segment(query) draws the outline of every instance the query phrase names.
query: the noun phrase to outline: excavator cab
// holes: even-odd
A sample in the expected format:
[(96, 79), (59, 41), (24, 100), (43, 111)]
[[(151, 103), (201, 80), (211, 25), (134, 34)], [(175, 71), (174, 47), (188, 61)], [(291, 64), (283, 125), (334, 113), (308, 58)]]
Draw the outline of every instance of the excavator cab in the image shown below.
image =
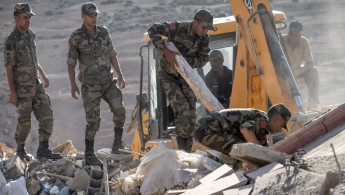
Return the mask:
[[(173, 112), (169, 108), (168, 102), (157, 76), (157, 71), (162, 52), (156, 49), (150, 41), (147, 32), (144, 37), (147, 44), (141, 47), (140, 52), (141, 60), (140, 93), (137, 98), (138, 102), (138, 109), (139, 116), (138, 127), (133, 140), (131, 150), (138, 153), (134, 155), (134, 159), (138, 158), (140, 153), (164, 140), (173, 148), (177, 148), (170, 136), (174, 134)], [(240, 38), (239, 27), (234, 16), (214, 18), (214, 24), (217, 28), (217, 31), (209, 31), (210, 39), (209, 47), (211, 51), (215, 49), (219, 50), (223, 53), (224, 59), (224, 65), (233, 71), (233, 78), (236, 79), (237, 72), (243, 72), (243, 70), (237, 70), (237, 67), (246, 67), (241, 58), (246, 55), (249, 58), (248, 48), (244, 48), (243, 45), (239, 45)], [(264, 104), (259, 106), (253, 106), (247, 103), (245, 105), (237, 100), (243, 96), (239, 96), (235, 102), (229, 105), (230, 108), (243, 107), (255, 107), (260, 108), (266, 111), (268, 106), (266, 98)], [(236, 95), (243, 93), (247, 89), (240, 89), (234, 86), (241, 81), (242, 77), (239, 81), (234, 80), (231, 100)], [(274, 20), (284, 24), (285, 16), (284, 12), (273, 11)], [(196, 70), (202, 79), (211, 69), (209, 62), (202, 68)], [(205, 109), (200, 101), (196, 102), (198, 119), (206, 114)], [(194, 144), (192, 150), (206, 148), (200, 144)], [(142, 82), (144, 74), (147, 75), (147, 83)], [(251, 75), (249, 79), (257, 80), (256, 75)], [(144, 61), (148, 64), (147, 68), (144, 72)], [(147, 93), (143, 92), (143, 88), (147, 88)], [(263, 88), (261, 93), (267, 96)], [(143, 56), (145, 52), (146, 55), (145, 60)], [(144, 53), (144, 47), (147, 49)], [(245, 75), (246, 80), (249, 77)], [(233, 90), (241, 90), (236, 92)], [(238, 75), (244, 75), (242, 73)]]

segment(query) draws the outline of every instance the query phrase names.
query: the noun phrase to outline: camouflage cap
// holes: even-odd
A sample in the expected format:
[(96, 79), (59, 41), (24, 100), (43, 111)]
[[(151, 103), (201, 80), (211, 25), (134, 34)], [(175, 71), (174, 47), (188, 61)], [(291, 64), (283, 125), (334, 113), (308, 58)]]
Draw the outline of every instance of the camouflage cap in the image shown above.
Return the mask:
[(283, 104), (276, 104), (274, 105), (270, 108), (268, 112), (274, 111), (280, 114), (284, 121), (285, 122), (283, 127), (286, 129), (287, 129), (287, 123), (289, 120), (291, 116), (291, 113), (289, 109)]
[(83, 5), (81, 9), (81, 13), (84, 14), (88, 15), (89, 16), (93, 16), (100, 13), (97, 7), (94, 3), (90, 2), (88, 2), (84, 4)]
[(213, 24), (213, 16), (210, 12), (209, 10), (205, 10), (201, 9), (197, 11), (195, 15), (194, 19), (196, 19), (201, 22), (203, 22), (205, 27), (209, 30), (211, 30), (216, 31), (217, 29)]
[(209, 58), (210, 61), (218, 58), (224, 59), (224, 57), (222, 53), (223, 52), (221, 52), (218, 50), (214, 50), (210, 53)]
[(23, 13), (25, 16), (30, 17), (35, 15), (32, 11), (32, 10), (29, 4), (25, 3), (18, 3), (14, 8), (14, 13)]
[(302, 23), (297, 20), (293, 20), (290, 24), (289, 29), (290, 31), (294, 31), (298, 33), (302, 31), (303, 30), (303, 26)]

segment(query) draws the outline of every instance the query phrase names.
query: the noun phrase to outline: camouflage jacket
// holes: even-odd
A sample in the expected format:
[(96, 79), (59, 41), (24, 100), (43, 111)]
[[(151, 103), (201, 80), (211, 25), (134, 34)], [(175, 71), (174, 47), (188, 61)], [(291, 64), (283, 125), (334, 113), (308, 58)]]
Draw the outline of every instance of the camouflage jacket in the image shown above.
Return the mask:
[(25, 97), (34, 96), (36, 91), (36, 87), (38, 83), (40, 83), (39, 79), (38, 68), (38, 62), (36, 52), (35, 34), (30, 28), (23, 34), (15, 27), (8, 37), (5, 41), (4, 46), (4, 58), (5, 66), (13, 66), (14, 77), (14, 81), (16, 92), (18, 97)]
[(241, 128), (247, 128), (252, 131), (253, 131), (261, 145), (267, 146), (267, 141), (266, 136), (269, 132), (268, 128), (269, 122), (268, 117), (266, 113), (260, 110), (252, 109), (226, 109), (218, 112), (212, 112), (207, 116), (203, 118), (199, 119), (198, 124), (200, 126), (206, 128), (211, 131), (218, 133), (216, 134), (221, 134), (225, 133), (238, 136), (244, 141), (245, 141), (244, 137), (240, 131)]
[[(209, 35), (201, 37), (192, 33), (192, 22), (165, 22), (162, 24), (154, 24), (148, 29), (148, 33), (152, 42), (156, 48), (161, 49), (166, 47), (165, 40), (162, 39), (162, 35), (167, 37), (169, 42), (173, 42), (182, 55), (191, 66), (191, 67), (196, 68), (202, 67), (206, 64), (208, 60), (209, 46)], [(161, 69), (165, 70), (168, 74), (178, 75), (177, 71), (168, 62), (164, 55), (164, 56), (161, 60)]]
[(117, 53), (113, 47), (111, 38), (108, 31), (104, 26), (100, 26), (96, 25), (96, 33), (94, 36), (89, 33), (83, 23), (82, 27), (74, 31), (70, 37), (69, 42), (69, 48), (67, 64), (76, 65), (78, 58), (79, 64), (79, 73), (78, 77), (81, 83), (90, 84), (103, 84), (113, 80), (113, 73), (111, 61), (110, 62), (111, 57), (117, 55)]

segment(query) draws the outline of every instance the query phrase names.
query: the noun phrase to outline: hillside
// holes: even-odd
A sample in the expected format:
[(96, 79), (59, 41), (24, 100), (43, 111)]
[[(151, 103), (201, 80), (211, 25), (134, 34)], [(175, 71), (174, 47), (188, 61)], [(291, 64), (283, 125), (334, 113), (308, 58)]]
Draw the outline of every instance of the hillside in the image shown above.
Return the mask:
[[(46, 90), (51, 99), (55, 115), (54, 128), (51, 142), (53, 146), (70, 139), (78, 150), (84, 150), (85, 115), (81, 98), (74, 100), (70, 94), (70, 87), (66, 65), (68, 45), (68, 38), (73, 31), (81, 26), (80, 10), (81, 6), (85, 1), (79, 0), (25, 0), (21, 1), (31, 4), (36, 16), (32, 17), (31, 28), (36, 32), (38, 60), (50, 79), (51, 86)], [(98, 0), (94, 1), (101, 12), (98, 18), (98, 24), (106, 25), (111, 33), (114, 46), (118, 52), (119, 59), (126, 82), (126, 87), (123, 91), (125, 105), (127, 112), (126, 128), (130, 121), (132, 111), (135, 105), (135, 96), (139, 91), (139, 47), (144, 44), (143, 34), (152, 23), (168, 20), (191, 20), (196, 10), (203, 8), (211, 9), (215, 16), (222, 14), (231, 15), (229, 2), (225, 0), (136, 0), (129, 1), (119, 0)], [(293, 19), (299, 19), (304, 25), (303, 33), (310, 41), (315, 61), (315, 66), (319, 69), (320, 79), (320, 96), (322, 105), (337, 104), (342, 103), (345, 96), (345, 80), (343, 76), (345, 72), (345, 59), (343, 53), (345, 53), (345, 37), (341, 35), (345, 29), (345, 25), (343, 21), (345, 2), (340, 0), (323, 1), (319, 0), (271, 0), (273, 8), (285, 12), (289, 23)], [(14, 135), (17, 117), (15, 108), (8, 103), (8, 88), (3, 58), (0, 59), (0, 140), (15, 149)], [(101, 110), (102, 114), (101, 128), (96, 137), (96, 149), (112, 146), (113, 128), (112, 115), (107, 105), (102, 101)], [(0, 53), (3, 53), (3, 41), (14, 27), (13, 8), (17, 2), (10, 0), (1, 0), (0, 9)], [(36, 150), (38, 144), (37, 135), (37, 121), (33, 119), (31, 132), (27, 141), (28, 149), (32, 152)]]

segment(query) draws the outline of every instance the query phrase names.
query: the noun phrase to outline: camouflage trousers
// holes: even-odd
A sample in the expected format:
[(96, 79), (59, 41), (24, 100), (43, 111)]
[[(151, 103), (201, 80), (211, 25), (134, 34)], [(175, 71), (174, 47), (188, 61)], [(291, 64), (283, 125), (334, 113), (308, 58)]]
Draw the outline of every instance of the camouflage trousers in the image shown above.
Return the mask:
[(185, 138), (192, 138), (195, 129), (196, 119), (196, 98), (194, 93), (184, 79), (180, 76), (177, 78), (170, 75), (164, 72), (160, 72), (158, 76), (161, 82), (164, 91), (169, 101), (169, 103), (174, 113), (176, 128), (176, 133), (178, 137)]
[(92, 85), (82, 84), (81, 89), (82, 97), (85, 111), (86, 115), (86, 121), (87, 123), (85, 133), (85, 139), (90, 140), (88, 141), (93, 141), (98, 130), (99, 130), (101, 118), (100, 113), (100, 103), (103, 98), (108, 104), (110, 109), (113, 114), (113, 120), (115, 127), (122, 128), (124, 124), (125, 120), (125, 109), (123, 103), (122, 93), (120, 89), (116, 86), (116, 80), (111, 81), (105, 84), (94, 84)]
[(229, 130), (225, 130), (222, 126), (217, 120), (210, 116), (207, 116), (200, 119), (199, 120), (197, 124), (197, 128), (195, 131), (194, 136), (195, 140), (207, 147), (212, 148), (210, 149), (216, 150), (225, 154), (228, 154), (231, 150), (233, 145), (236, 144), (240, 143), (244, 143), (245, 141), (235, 134), (232, 134)]
[(48, 141), (52, 133), (53, 129), (53, 112), (49, 96), (46, 93), (42, 84), (41, 83), (37, 85), (36, 91), (36, 95), (33, 97), (18, 97), (18, 102), (16, 107), (18, 115), (18, 122), (15, 137), (17, 144), (25, 144), (25, 140), (26, 140), (29, 134), (31, 127), (31, 113), (34, 113), (35, 117), (38, 121), (39, 125), (38, 134), (39, 132), (39, 141)]

